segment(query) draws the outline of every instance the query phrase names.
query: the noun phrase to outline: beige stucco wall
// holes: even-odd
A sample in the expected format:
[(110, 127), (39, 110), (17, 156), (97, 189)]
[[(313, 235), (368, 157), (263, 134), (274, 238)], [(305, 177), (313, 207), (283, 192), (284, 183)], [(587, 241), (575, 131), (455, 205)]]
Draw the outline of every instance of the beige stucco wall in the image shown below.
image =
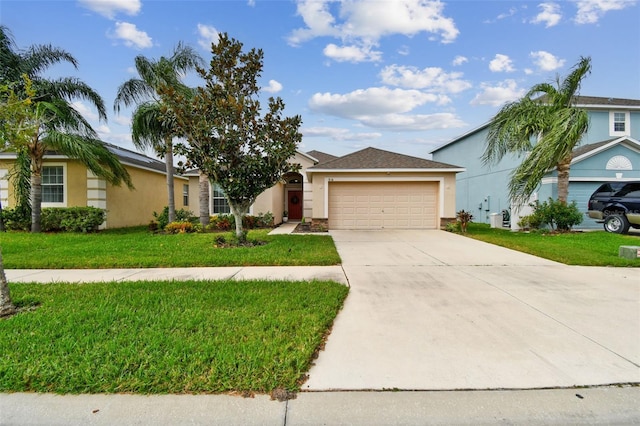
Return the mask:
[[(162, 173), (125, 165), (135, 187), (132, 191), (125, 185), (117, 187), (106, 183), (106, 203), (107, 215), (106, 228), (113, 228), (148, 224), (153, 218), (153, 211), (160, 212), (168, 204), (166, 184), (166, 176)], [(43, 165), (63, 165), (65, 169), (65, 192), (66, 202), (64, 206), (69, 207), (90, 205), (88, 198), (88, 182), (87, 168), (78, 161), (65, 159), (46, 159)], [(188, 182), (185, 178), (174, 177), (174, 193), (176, 209), (183, 208), (183, 184)], [(16, 161), (10, 160), (0, 162), (0, 169), (12, 170)], [(9, 201), (9, 207), (16, 205), (11, 181), (8, 185)], [(190, 192), (190, 200), (195, 196), (197, 201), (197, 193)]]
[(455, 173), (451, 172), (447, 173), (439, 172), (413, 172), (409, 173), (397, 172), (318, 172), (311, 174), (312, 182), (309, 184), (313, 192), (312, 205), (312, 218), (328, 218), (325, 207), (327, 200), (328, 190), (327, 185), (332, 181), (344, 180), (355, 181), (382, 181), (386, 182), (393, 181), (401, 182), (406, 181), (436, 181), (440, 183), (438, 204), (439, 208), (438, 214), (439, 219), (455, 217)]
[(283, 183), (277, 183), (277, 184), (268, 189), (258, 196), (251, 209), (251, 214), (256, 215), (271, 213), (274, 215), (274, 221), (277, 223), (281, 222), (282, 213), (283, 213), (284, 198)]
[[(131, 190), (125, 185), (119, 186), (107, 185), (107, 228), (114, 228), (148, 224), (153, 218), (153, 212), (159, 212), (168, 204), (166, 182), (166, 176), (162, 173), (126, 166), (136, 189)], [(182, 201), (182, 184), (188, 183), (187, 179), (180, 177), (174, 177), (174, 198), (176, 209), (183, 208)]]

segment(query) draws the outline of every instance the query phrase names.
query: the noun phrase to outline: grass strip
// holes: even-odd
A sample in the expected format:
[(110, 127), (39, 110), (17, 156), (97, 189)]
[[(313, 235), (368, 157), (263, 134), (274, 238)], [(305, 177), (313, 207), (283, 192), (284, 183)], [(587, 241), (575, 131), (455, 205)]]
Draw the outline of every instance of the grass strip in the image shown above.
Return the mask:
[[(108, 231), (92, 234), (59, 233), (55, 234), (38, 234), (11, 232), (0, 234), (0, 240), (6, 269), (64, 269), (119, 268), (184, 267), (243, 266), (300, 266), (307, 265), (322, 266), (339, 264), (340, 259), (332, 239), (327, 236), (305, 235), (268, 235), (268, 230), (249, 231), (248, 238), (268, 242), (263, 246), (222, 248), (216, 247), (215, 240), (220, 234), (213, 233), (175, 234), (153, 234), (144, 227)], [(224, 233), (227, 239), (231, 238), (232, 233)]]
[(147, 281), (141, 282), (82, 284), (11, 284), (12, 297), (18, 306), (35, 308), (0, 321), (0, 392), (115, 393), (164, 394), (238, 392), (269, 392), (275, 389), (299, 390), (300, 380), (309, 368), (312, 357), (341, 307), (348, 291), (347, 287), (334, 282), (242, 281)]
[(561, 233), (553, 234), (534, 232), (528, 233), (492, 228), (486, 224), (471, 223), (465, 236), (523, 252), (569, 265), (598, 266), (631, 267), (640, 267), (640, 259), (627, 259), (619, 257), (619, 247), (625, 245), (640, 246), (640, 235), (622, 235), (609, 233), (602, 231)]

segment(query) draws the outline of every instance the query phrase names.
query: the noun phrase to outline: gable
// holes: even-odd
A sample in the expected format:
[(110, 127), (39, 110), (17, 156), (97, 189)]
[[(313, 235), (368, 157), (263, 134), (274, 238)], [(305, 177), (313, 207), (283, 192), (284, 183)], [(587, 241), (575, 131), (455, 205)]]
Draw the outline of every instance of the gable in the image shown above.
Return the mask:
[(320, 171), (385, 171), (390, 170), (413, 171), (441, 170), (452, 171), (464, 171), (461, 167), (439, 162), (369, 147), (351, 154), (346, 155), (316, 166), (309, 170), (313, 172)]

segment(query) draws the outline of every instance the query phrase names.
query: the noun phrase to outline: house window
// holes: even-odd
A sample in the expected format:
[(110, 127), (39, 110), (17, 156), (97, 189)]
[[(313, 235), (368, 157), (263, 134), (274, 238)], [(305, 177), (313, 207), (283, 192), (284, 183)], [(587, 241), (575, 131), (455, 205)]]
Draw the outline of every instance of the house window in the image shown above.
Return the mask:
[(213, 198), (212, 196), (213, 209), (212, 214), (223, 214), (230, 213), (230, 208), (224, 194), (223, 190), (218, 185), (214, 183), (213, 186)]
[(63, 166), (43, 166), (42, 173), (42, 203), (64, 203), (64, 170)]
[(630, 134), (629, 123), (629, 112), (610, 112), (610, 132), (611, 136), (621, 136)]
[(187, 184), (183, 184), (183, 206), (188, 206), (189, 204), (189, 185)]

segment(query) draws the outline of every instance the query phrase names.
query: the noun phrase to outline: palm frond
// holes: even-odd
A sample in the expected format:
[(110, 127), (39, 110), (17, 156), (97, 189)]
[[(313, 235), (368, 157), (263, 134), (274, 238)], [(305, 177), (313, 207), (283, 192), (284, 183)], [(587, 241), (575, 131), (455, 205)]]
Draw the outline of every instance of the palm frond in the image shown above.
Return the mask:
[(106, 121), (107, 117), (105, 105), (101, 96), (87, 84), (76, 78), (70, 77), (65, 78), (60, 78), (56, 80), (40, 80), (35, 83), (38, 97), (43, 100), (50, 100), (56, 98), (64, 99), (70, 102), (76, 99), (81, 99), (89, 102), (97, 110), (100, 120)]
[(27, 51), (23, 55), (23, 72), (30, 76), (35, 76), (40, 74), (53, 65), (65, 62), (70, 64), (76, 69), (78, 69), (78, 63), (74, 56), (62, 49), (54, 47), (51, 45), (34, 45), (29, 47)]
[(118, 89), (114, 104), (114, 112), (119, 113), (122, 105), (128, 107), (134, 104), (146, 101), (154, 97), (155, 90), (143, 80), (138, 78), (132, 78), (121, 85)]
[(125, 167), (121, 164), (116, 156), (108, 150), (102, 142), (96, 139), (87, 138), (79, 135), (52, 131), (47, 134), (46, 138), (43, 142), (50, 148), (71, 158), (77, 159), (96, 175), (103, 178), (113, 185), (120, 185), (124, 182), (129, 188), (133, 188), (131, 178)]
[(156, 102), (146, 102), (138, 106), (135, 110), (132, 116), (132, 140), (137, 149), (143, 150), (147, 148), (152, 148), (157, 152), (164, 152), (166, 148), (164, 144), (166, 138), (172, 139), (174, 131), (170, 126), (167, 126), (163, 120), (163, 115), (160, 104)]

